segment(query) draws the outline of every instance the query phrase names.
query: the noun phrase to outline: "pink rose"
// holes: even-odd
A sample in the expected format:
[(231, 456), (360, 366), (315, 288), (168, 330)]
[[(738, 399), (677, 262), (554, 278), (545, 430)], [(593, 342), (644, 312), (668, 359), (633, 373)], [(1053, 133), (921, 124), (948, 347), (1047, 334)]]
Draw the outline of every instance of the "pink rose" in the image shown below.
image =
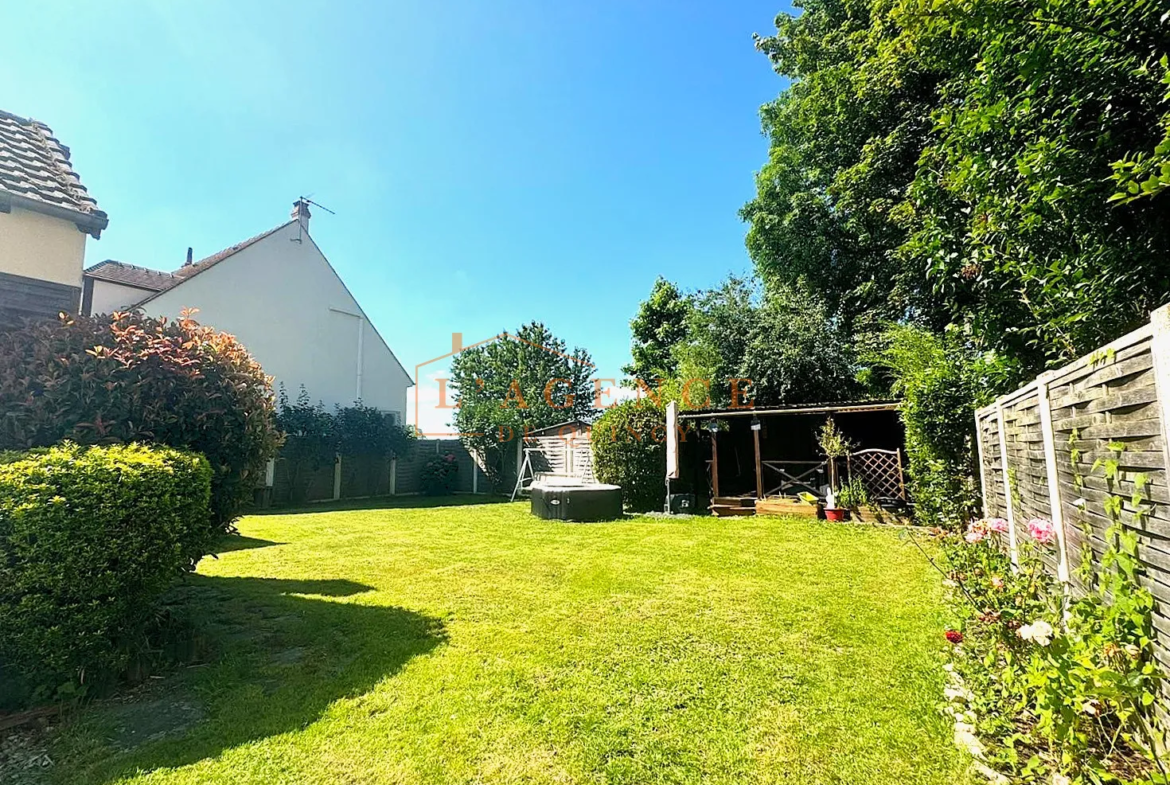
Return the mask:
[(987, 528), (982, 521), (973, 521), (969, 526), (964, 539), (969, 543), (977, 543), (983, 540), (987, 535)]
[(1046, 545), (1049, 544), (1055, 540), (1055, 530), (1051, 521), (1045, 518), (1041, 518), (1037, 517), (1029, 520), (1026, 525), (1030, 534), (1038, 543)]
[(1006, 533), (1008, 530), (1008, 525), (1007, 521), (1001, 518), (991, 518), (986, 521), (986, 526), (990, 531), (1000, 533)]

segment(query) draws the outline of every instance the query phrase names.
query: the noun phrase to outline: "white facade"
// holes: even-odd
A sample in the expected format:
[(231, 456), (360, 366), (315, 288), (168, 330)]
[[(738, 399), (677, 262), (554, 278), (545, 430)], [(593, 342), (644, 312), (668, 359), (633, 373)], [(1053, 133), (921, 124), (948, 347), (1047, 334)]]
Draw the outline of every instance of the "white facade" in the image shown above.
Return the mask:
[(282, 382), (290, 399), (294, 400), (303, 384), (314, 403), (320, 399), (330, 410), (335, 405), (348, 406), (360, 399), (365, 405), (396, 414), (399, 422), (404, 421), (410, 378), (312, 239), (297, 221), (293, 221), (261, 239), (189, 276), (186, 280), (140, 304), (146, 314), (176, 318), (184, 308), (198, 309), (195, 320), (236, 336), (279, 386)]
[(88, 313), (96, 315), (128, 310), (133, 305), (151, 295), (155, 291), (95, 278), (92, 282), (91, 300)]
[(0, 212), (0, 272), (81, 288), (86, 236), (73, 221), (13, 206), (9, 212)]

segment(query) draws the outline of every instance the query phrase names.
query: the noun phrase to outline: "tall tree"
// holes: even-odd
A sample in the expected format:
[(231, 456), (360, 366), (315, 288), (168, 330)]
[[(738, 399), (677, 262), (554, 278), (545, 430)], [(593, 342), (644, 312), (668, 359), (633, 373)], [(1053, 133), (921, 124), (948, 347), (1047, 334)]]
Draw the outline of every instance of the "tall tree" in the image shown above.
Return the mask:
[(861, 313), (869, 320), (917, 321), (938, 332), (950, 323), (960, 327), (973, 346), (998, 358), (1009, 383), (1094, 348), (1139, 321), (1170, 294), (1170, 200), (1163, 194), (1170, 175), (1168, 132), (1169, 37), (1163, 0), (1085, 3), (1081, 0), (807, 0), (800, 16), (780, 15), (776, 35), (756, 41), (780, 74), (794, 80), (781, 97), (761, 111), (772, 150), (757, 179), (758, 196), (741, 211), (749, 223), (748, 247), (762, 275), (770, 281), (807, 281), (852, 328)]
[(1110, 201), (1118, 186), (1112, 179), (1116, 164), (1155, 151), (1164, 137), (1166, 56), (1170, 49), (1165, 3), (1149, 0), (1109, 3), (1055, 0), (954, 0), (942, 4), (904, 0), (897, 7), (909, 41), (925, 61), (952, 74), (940, 90), (944, 100), (934, 114), (934, 138), (924, 152), (911, 194), (917, 221), (901, 255), (922, 265), (939, 300), (982, 346), (1017, 364), (1019, 378), (1083, 354), (1137, 324), (1170, 293), (1170, 199)]
[(463, 351), (453, 359), (450, 385), (456, 399), (455, 424), (467, 446), (485, 457), (489, 471), (498, 471), (506, 454), (511, 454), (516, 440), (522, 438), (526, 431), (547, 427), (578, 418), (590, 419), (594, 413), (592, 376), (594, 367), (589, 353), (579, 347), (569, 351), (565, 342), (552, 334), (543, 324), (533, 321), (491, 343)]
[(756, 177), (757, 195), (740, 213), (750, 226), (746, 244), (761, 276), (791, 285), (804, 280), (849, 327), (860, 313), (871, 322), (915, 316), (933, 323), (946, 323), (924, 291), (921, 267), (895, 253), (905, 240), (912, 211), (907, 198), (920, 155), (928, 139), (944, 73), (924, 66), (914, 52), (896, 46), (902, 31), (884, 10), (890, 3), (871, 0), (807, 0), (800, 15), (778, 15), (776, 35), (756, 39), (757, 48), (769, 57), (775, 71), (792, 82), (779, 98), (761, 108), (762, 125), (771, 142), (768, 161)]
[(686, 337), (686, 319), (690, 306), (688, 300), (673, 283), (659, 276), (653, 286), (649, 297), (641, 303), (637, 315), (630, 321), (632, 363), (623, 367), (622, 372), (627, 376), (649, 382), (659, 378), (666, 379), (676, 376), (678, 368), (672, 349)]

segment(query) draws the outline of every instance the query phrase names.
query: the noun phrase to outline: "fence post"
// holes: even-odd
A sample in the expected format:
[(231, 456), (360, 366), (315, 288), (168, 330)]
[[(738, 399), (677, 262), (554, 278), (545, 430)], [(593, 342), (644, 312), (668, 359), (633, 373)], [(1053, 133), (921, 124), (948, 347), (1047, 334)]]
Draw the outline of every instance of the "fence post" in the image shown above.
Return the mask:
[(333, 493), (332, 497), (335, 502), (341, 498), (342, 470), (341, 464), (342, 458), (339, 453), (335, 455), (333, 486)]
[(1063, 506), (1060, 490), (1055, 448), (1055, 435), (1053, 430), (1049, 392), (1049, 383), (1055, 374), (1050, 371), (1039, 376), (1037, 386), (1038, 402), (1044, 449), (1051, 520), (1056, 533), (1058, 550), (1058, 577), (1061, 582), (1067, 582), (1069, 578), (1065, 529), (1063, 515)]
[(1151, 352), (1153, 359), (1156, 389), (1160, 419), (1160, 428), (1163, 441), (1163, 464), (1170, 476), (1170, 304), (1160, 307), (1152, 312), (1150, 320), (1153, 329), (1151, 345)]
[(983, 418), (977, 410), (976, 415), (976, 440), (978, 460), (978, 466), (981, 495), (981, 505), (984, 519), (990, 517), (990, 511), (987, 488), (986, 463), (985, 449), (982, 426)]
[(1005, 489), (1005, 499), (1007, 518), (1009, 530), (1009, 544), (1011, 560), (1014, 566), (1018, 564), (1017, 538), (1014, 511), (1014, 504), (1012, 496), (1004, 419), (1004, 413), (1002, 403), (996, 402), (996, 408), (1001, 464), (1002, 481)]
[(397, 457), (392, 457), (390, 463), (389, 486), (389, 492), (391, 496), (396, 495), (397, 465)]

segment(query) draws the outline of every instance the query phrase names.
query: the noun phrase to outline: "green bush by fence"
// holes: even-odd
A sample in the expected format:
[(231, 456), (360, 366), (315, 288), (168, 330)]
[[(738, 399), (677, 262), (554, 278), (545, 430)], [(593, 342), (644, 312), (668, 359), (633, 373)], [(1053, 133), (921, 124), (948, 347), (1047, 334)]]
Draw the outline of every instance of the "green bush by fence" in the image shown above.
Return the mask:
[(666, 425), (664, 409), (647, 400), (630, 400), (618, 404), (606, 410), (593, 427), (591, 439), (594, 475), (600, 482), (621, 485), (626, 508), (635, 512), (644, 512), (662, 509), (665, 501)]
[(136, 444), (89, 448), (68, 444), (26, 453), (5, 453), (0, 460), (0, 707), (65, 698), (119, 676), (150, 620), (159, 597), (208, 550), (213, 532), (208, 524), (212, 471), (206, 459), (198, 454)]

